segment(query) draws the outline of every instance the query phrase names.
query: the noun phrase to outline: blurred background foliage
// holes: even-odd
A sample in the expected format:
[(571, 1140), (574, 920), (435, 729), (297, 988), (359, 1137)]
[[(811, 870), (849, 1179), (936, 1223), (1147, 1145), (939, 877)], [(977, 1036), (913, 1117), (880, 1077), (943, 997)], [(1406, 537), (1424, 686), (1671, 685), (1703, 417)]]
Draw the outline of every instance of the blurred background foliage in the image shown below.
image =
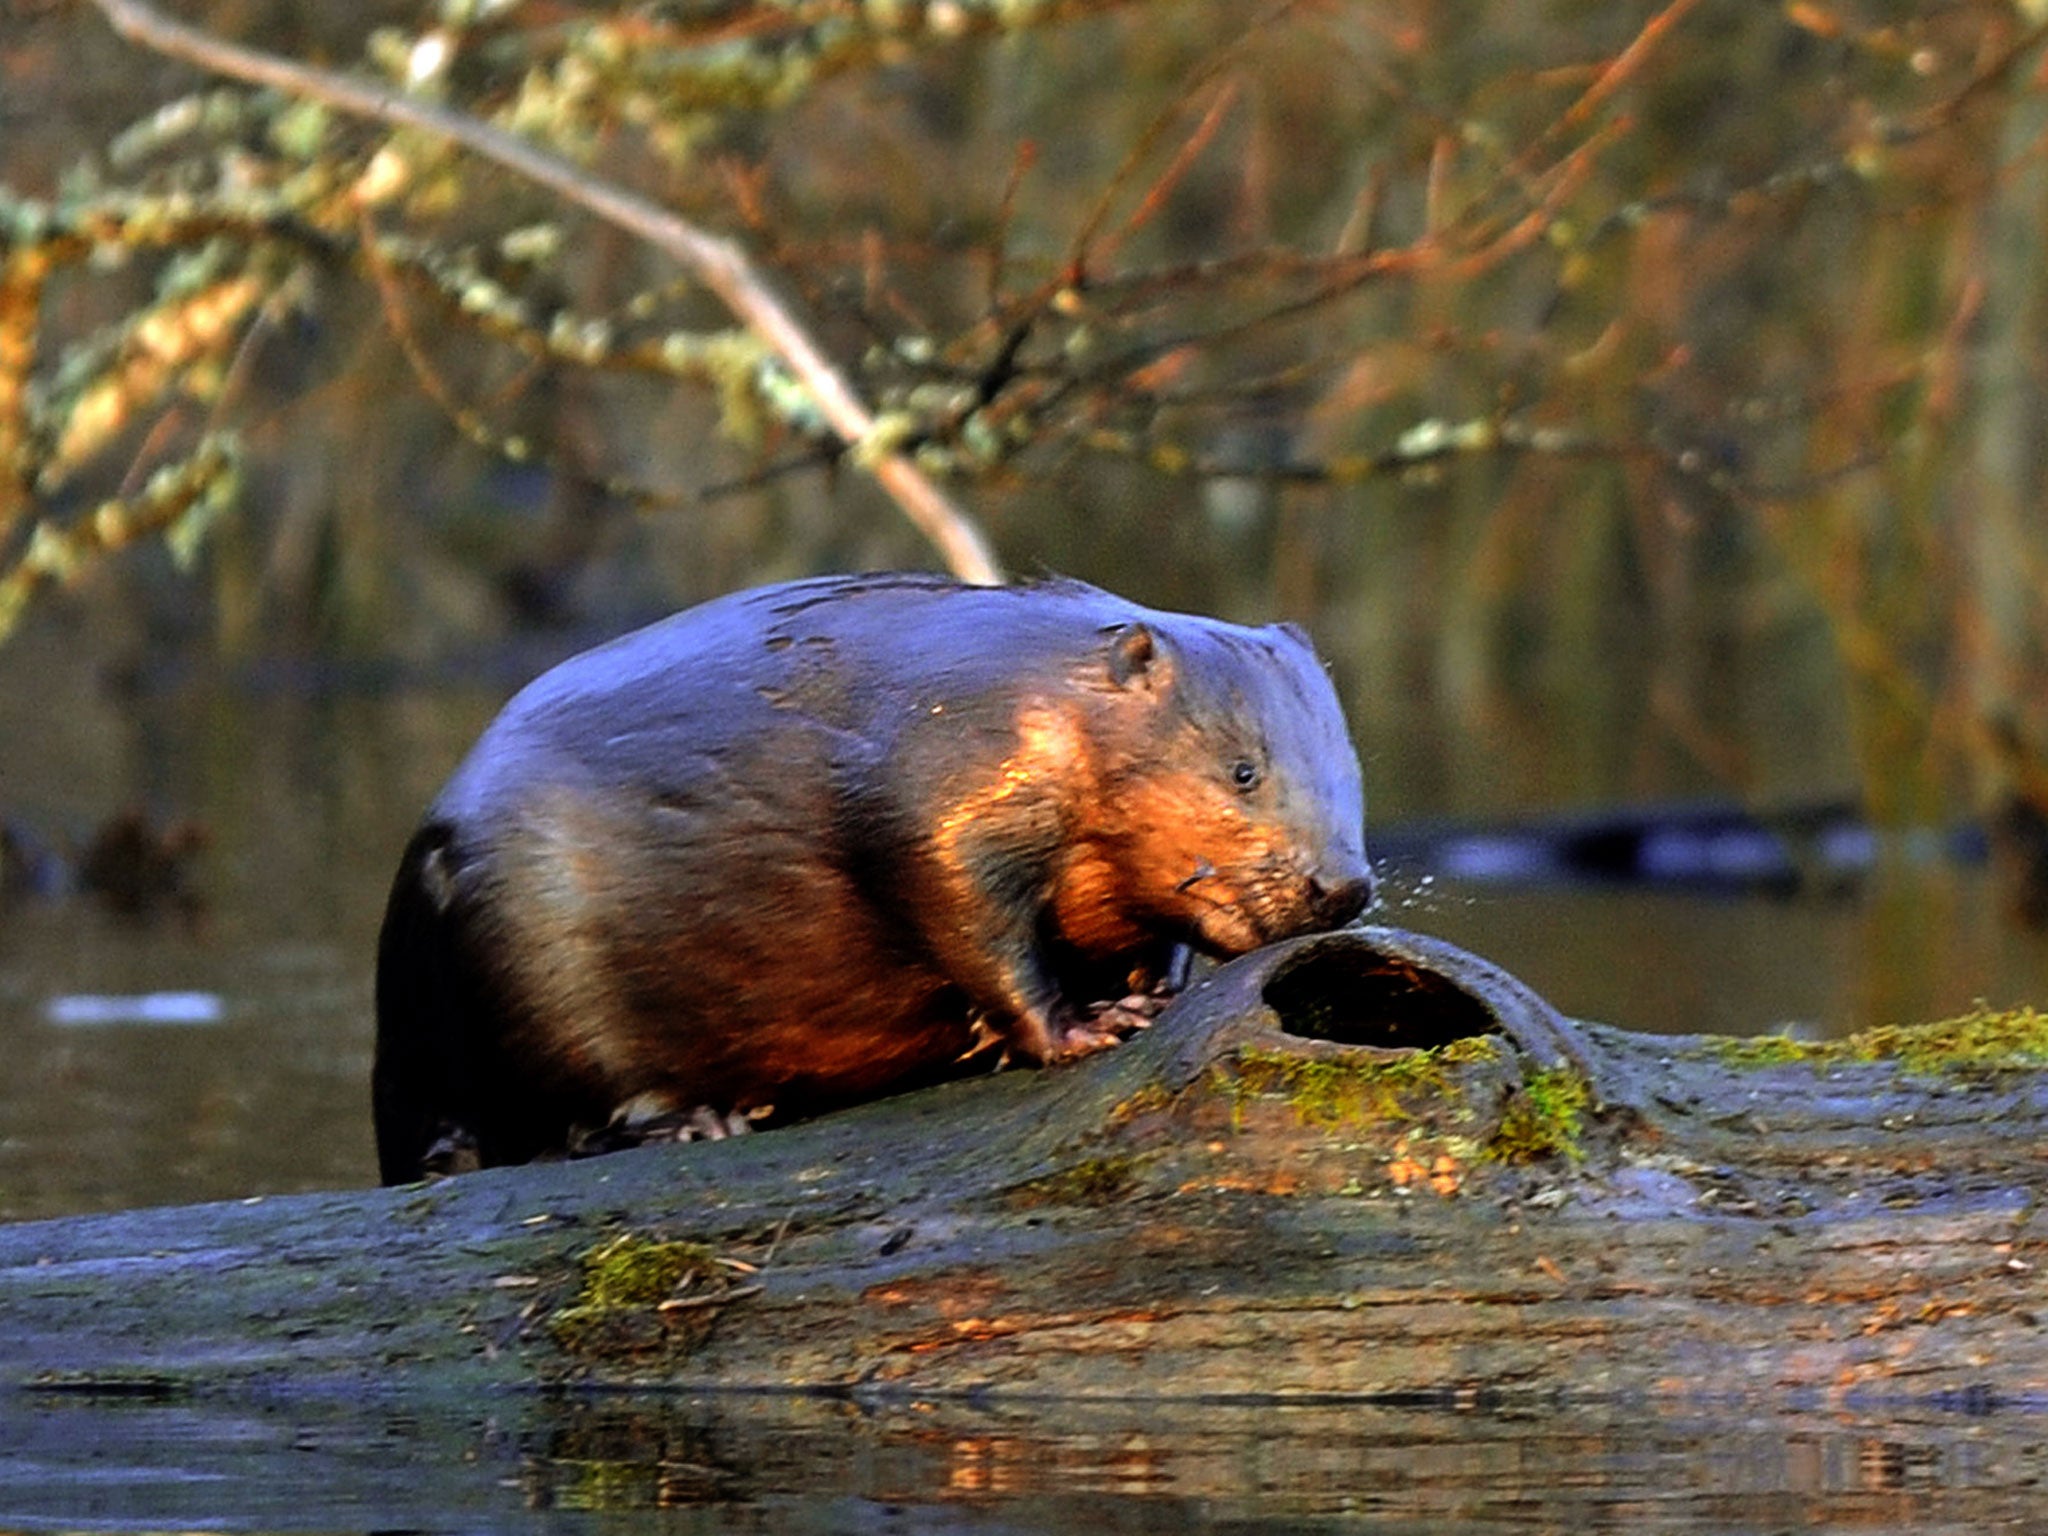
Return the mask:
[[(366, 1181), (370, 960), (386, 882), (417, 812), (511, 689), (566, 651), (717, 591), (819, 571), (938, 563), (865, 469), (880, 440), (907, 448), (984, 527), (1012, 572), (1067, 571), (1156, 605), (1306, 622), (1337, 675), (1363, 753), (1378, 848), (1414, 825), (1703, 798), (1872, 818), (1875, 864), (1823, 867), (1772, 897), (1618, 887), (1508, 889), (1395, 867), (1386, 915), (1481, 949), (1575, 1013), (1648, 1028), (1840, 1032), (2045, 995), (2048, 904), (2048, 540), (2043, 533), (2048, 54), (2043, 1), (1309, 0), (1263, 6), (1187, 0), (698, 0), (640, 5), (182, 0), (178, 14), (217, 35), (415, 94), (520, 133), (744, 246), (878, 412), (875, 441), (835, 442), (779, 363), (666, 257), (465, 152), (167, 62), (113, 34), (94, 0), (15, 0), (0, 12), (0, 629), (0, 1187), (0, 1216)], [(173, 987), (217, 1003), (219, 1029), (63, 1027), (51, 1000)], [(1917, 831), (1970, 819), (1989, 829), (2004, 892)], [(127, 891), (171, 922), (107, 911)]]
[[(2042, 513), (2043, 17), (2035, 3), (1301, 3), (1255, 6), (1098, 0), (711, 0), (619, 7), (461, 0), (348, 8), (226, 0), (185, 9), (218, 35), (373, 76), (513, 129), (748, 246), (903, 442), (977, 514), (1014, 570), (1062, 569), (1182, 607), (1309, 617), (1355, 694), (1429, 700), (1482, 741), (1491, 723), (1542, 713), (1544, 749), (1492, 767), (1506, 808), (1713, 788), (1763, 804), (1853, 788), (1880, 822), (1930, 821), (2015, 795), (2046, 804)], [(0, 40), (6, 149), (0, 232), (0, 626), (58, 585), (147, 619), (133, 645), (426, 658), (527, 625), (616, 624), (759, 579), (932, 560), (765, 351), (660, 256), (453, 148), (171, 65), (116, 40), (87, 5), (17, 5)], [(1394, 764), (1395, 797), (1426, 810), (1437, 763)], [(166, 584), (156, 574), (158, 534), (194, 578)]]

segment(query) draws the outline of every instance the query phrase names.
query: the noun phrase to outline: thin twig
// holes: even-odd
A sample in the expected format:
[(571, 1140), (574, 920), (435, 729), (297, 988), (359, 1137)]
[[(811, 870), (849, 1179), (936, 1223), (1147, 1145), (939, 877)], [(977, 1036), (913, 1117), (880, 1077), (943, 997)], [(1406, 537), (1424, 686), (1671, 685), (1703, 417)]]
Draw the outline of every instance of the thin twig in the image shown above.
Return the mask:
[(1509, 174), (1518, 178), (1532, 170), (1541, 151), (1564, 135), (1582, 126), (1618, 91), (1640, 72), (1661, 43), (1681, 25), (1700, 0), (1672, 0), (1663, 10), (1646, 22), (1629, 44), (1600, 68), (1588, 88), (1508, 165)]
[(1206, 111), (1201, 121), (1120, 228), (1091, 251), (1091, 260), (1101, 264), (1112, 261), (1126, 239), (1154, 218), (1172, 192), (1176, 189), (1213, 138), (1239, 97), (1240, 91), (1236, 81), (1226, 81)]
[[(705, 505), (723, 498), (762, 490), (793, 474), (829, 468), (839, 459), (839, 450), (830, 446), (814, 446), (802, 452), (761, 465), (746, 474), (700, 487), (685, 497), (668, 497), (674, 504)], [(644, 499), (651, 499), (659, 493), (650, 493)]]
[[(746, 327), (778, 355), (810, 394), (827, 422), (846, 443), (857, 446), (870, 437), (876, 419), (808, 333), (766, 285), (741, 247), (520, 138), (462, 114), (387, 88), (230, 43), (163, 16), (140, 0), (92, 0), (117, 34), (130, 42), (228, 77), (325, 104), (339, 111), (440, 136), (636, 236), (688, 267)], [(897, 451), (861, 456), (883, 486), (959, 577), (986, 584), (1002, 581), (1001, 569), (981, 532), (910, 460)]]
[(1017, 146), (996, 214), (993, 233), (989, 245), (989, 269), (986, 282), (988, 308), (992, 313), (1000, 307), (1005, 266), (1017, 199), (1025, 179), (1036, 163), (1037, 153), (1035, 144), (1027, 139)]
[(386, 325), (423, 392), (437, 405), (464, 436), (488, 446), (496, 447), (496, 439), (477, 413), (461, 404), (422, 345), (405, 308), (396, 277), (378, 245), (378, 238), (367, 202), (358, 199), (356, 209), (360, 252), (380, 299)]
[(1261, 35), (1298, 4), (1300, 0), (1276, 0), (1275, 4), (1258, 14), (1234, 40), (1214, 52), (1194, 70), (1177, 97), (1159, 112), (1135, 140), (1085, 216), (1069, 248), (1065, 264), (1066, 282), (1077, 287), (1088, 285), (1091, 275), (1089, 269), (1096, 259), (1095, 241), (1118, 196), (1176, 119), (1209, 82), (1236, 60), (1247, 43)]
[(1683, 21), (1700, 0), (1673, 0), (1669, 5), (1646, 23), (1631, 42), (1603, 68), (1589, 87), (1566, 111), (1558, 121), (1559, 130), (1569, 131), (1582, 125), (1601, 105), (1640, 71), (1650, 55)]
[(662, 1315), (719, 1306), (761, 1294), (764, 1289), (762, 1284), (734, 1287), (718, 1293), (691, 1297), (672, 1297), (657, 1304), (656, 1311)]

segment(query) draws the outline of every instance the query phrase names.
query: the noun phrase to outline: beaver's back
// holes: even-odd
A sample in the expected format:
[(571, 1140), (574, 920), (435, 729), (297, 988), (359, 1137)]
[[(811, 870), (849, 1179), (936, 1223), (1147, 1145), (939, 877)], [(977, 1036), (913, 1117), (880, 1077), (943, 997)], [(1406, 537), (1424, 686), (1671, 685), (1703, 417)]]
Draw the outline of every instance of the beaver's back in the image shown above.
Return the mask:
[(1058, 687), (1104, 630), (1114, 625), (1166, 618), (1082, 583), (1062, 580), (1019, 587), (979, 587), (916, 572), (817, 578), (744, 591), (707, 602), (564, 661), (515, 695), (458, 768), (429, 815), (455, 823), (488, 822), (530, 786), (584, 774), (655, 784), (688, 779), (737, 745), (794, 732), (841, 774), (880, 760), (908, 725), (937, 704), (964, 748), (979, 721), (1007, 722), (1019, 698)]

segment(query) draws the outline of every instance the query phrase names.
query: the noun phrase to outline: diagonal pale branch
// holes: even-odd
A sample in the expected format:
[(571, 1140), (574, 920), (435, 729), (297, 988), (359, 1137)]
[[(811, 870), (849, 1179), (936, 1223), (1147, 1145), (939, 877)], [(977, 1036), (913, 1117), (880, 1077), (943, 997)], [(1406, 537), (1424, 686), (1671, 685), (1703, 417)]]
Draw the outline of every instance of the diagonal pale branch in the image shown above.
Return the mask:
[[(851, 447), (873, 442), (875, 417), (799, 321), (771, 291), (742, 248), (519, 137), (463, 114), (385, 87), (240, 46), (166, 17), (139, 0), (92, 0), (118, 35), (135, 44), (228, 77), (321, 103), (343, 112), (443, 137), (636, 236), (684, 265), (781, 358), (811, 395), (831, 428)], [(956, 574), (969, 581), (998, 584), (1003, 576), (992, 550), (978, 529), (906, 456), (887, 450), (858, 456)]]

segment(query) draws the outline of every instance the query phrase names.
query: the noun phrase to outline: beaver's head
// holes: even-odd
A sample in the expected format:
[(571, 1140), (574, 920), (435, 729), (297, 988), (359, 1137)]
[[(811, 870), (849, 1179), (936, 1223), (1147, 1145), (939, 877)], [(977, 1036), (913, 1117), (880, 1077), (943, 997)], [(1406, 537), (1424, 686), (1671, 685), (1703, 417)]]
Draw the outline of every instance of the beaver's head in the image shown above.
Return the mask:
[(1122, 625), (1109, 633), (1103, 663), (1113, 698), (1099, 764), (1100, 803), (1087, 809), (1098, 825), (1083, 830), (1117, 873), (1122, 895), (1153, 928), (1221, 958), (1302, 933), (1341, 927), (1371, 905), (1375, 884), (1364, 846), (1362, 772), (1335, 691), (1306, 637), (1290, 624), (1254, 630), (1211, 620), (1176, 618)]

